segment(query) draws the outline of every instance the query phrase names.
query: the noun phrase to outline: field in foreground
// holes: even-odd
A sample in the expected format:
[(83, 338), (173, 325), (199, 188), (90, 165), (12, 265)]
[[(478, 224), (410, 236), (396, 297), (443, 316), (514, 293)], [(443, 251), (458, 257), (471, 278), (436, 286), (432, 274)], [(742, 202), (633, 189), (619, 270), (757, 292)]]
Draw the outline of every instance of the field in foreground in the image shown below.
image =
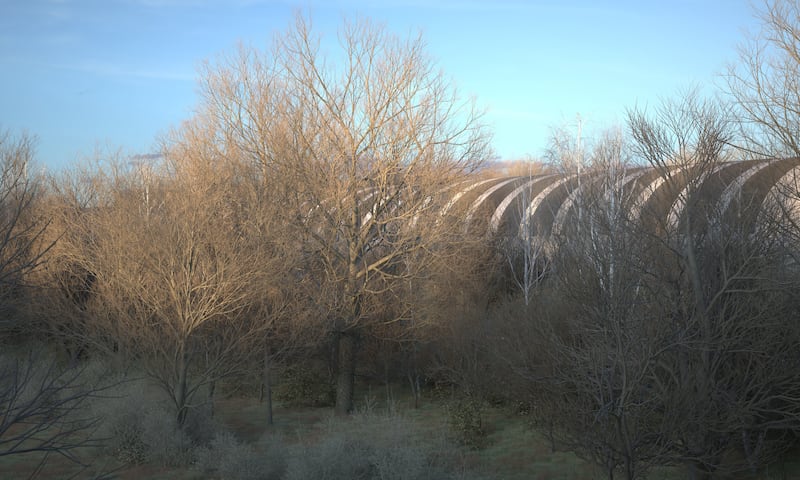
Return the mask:
[[(84, 469), (58, 456), (49, 457), (37, 478), (193, 479), (337, 479), (353, 478), (432, 479), (587, 479), (606, 478), (602, 470), (566, 451), (553, 450), (549, 441), (541, 432), (530, 427), (525, 418), (505, 408), (482, 406), (479, 424), (472, 423), (482, 434), (470, 438), (478, 445), (464, 446), (464, 428), (454, 428), (453, 404), (447, 400), (427, 398), (418, 409), (408, 407), (406, 401), (385, 403), (367, 392), (357, 404), (356, 413), (349, 417), (335, 417), (330, 408), (305, 408), (276, 405), (273, 426), (267, 426), (265, 405), (256, 398), (234, 397), (216, 400), (214, 417), (198, 436), (207, 438), (206, 446), (175, 446), (166, 430), (157, 432), (163, 442), (155, 447), (164, 451), (150, 453), (143, 441), (139, 443), (129, 434), (127, 440), (114, 440), (114, 448), (86, 449), (79, 453), (92, 465)], [(34, 473), (42, 457), (37, 455), (0, 456), (0, 479), (27, 478)], [(755, 478), (772, 479), (800, 478), (800, 462), (786, 462)], [(650, 472), (649, 479), (683, 479), (682, 470), (664, 469)], [(139, 420), (138, 431), (155, 427)], [(130, 411), (115, 411), (119, 417), (130, 416)], [(120, 435), (121, 431), (104, 430), (99, 431)]]

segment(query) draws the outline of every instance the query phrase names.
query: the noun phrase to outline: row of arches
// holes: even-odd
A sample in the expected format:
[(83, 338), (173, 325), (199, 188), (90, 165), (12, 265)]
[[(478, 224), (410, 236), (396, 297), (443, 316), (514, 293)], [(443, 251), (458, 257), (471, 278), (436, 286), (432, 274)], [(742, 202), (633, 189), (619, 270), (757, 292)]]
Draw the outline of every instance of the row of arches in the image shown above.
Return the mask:
[[(443, 208), (444, 212), (457, 208), (463, 211), (466, 228), (476, 231), (483, 229), (494, 235), (530, 235), (545, 239), (560, 233), (578, 215), (585, 204), (601, 204), (604, 208), (625, 209), (628, 218), (640, 220), (654, 229), (664, 232), (676, 231), (689, 220), (694, 232), (722, 222), (747, 222), (760, 218), (767, 204), (778, 202), (793, 213), (800, 213), (800, 179), (800, 158), (783, 159), (727, 162), (710, 165), (678, 165), (666, 167), (599, 168), (577, 173), (565, 173), (483, 179), (465, 182), (451, 190), (449, 200)], [(689, 205), (696, 214), (688, 218)]]

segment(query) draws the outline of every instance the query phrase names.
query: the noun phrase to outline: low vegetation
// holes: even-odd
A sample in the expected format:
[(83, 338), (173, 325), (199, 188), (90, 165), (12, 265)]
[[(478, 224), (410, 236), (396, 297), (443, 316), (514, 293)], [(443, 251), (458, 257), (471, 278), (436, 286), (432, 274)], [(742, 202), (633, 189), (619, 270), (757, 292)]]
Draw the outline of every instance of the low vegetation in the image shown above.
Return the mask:
[[(286, 407), (276, 402), (276, 423), (268, 427), (263, 403), (256, 397), (223, 394), (216, 398), (217, 413), (214, 417), (198, 414), (187, 419), (186, 425), (178, 427), (163, 392), (141, 376), (131, 376), (121, 379), (109, 372), (103, 378), (115, 377), (114, 383), (76, 412), (79, 417), (89, 416), (95, 420), (95, 428), (74, 438), (95, 439), (73, 450), (77, 463), (66, 457), (48, 456), (43, 452), (0, 458), (0, 477), (23, 478), (36, 471), (41, 478), (73, 476), (77, 478), (136, 478), (235, 479), (386, 479), (467, 479), (528, 478), (527, 471), (539, 471), (548, 478), (570, 478), (575, 471), (591, 475), (595, 468), (566, 451), (551, 454), (536, 431), (525, 426), (524, 420), (505, 407), (486, 405), (482, 406), (484, 426), (480, 446), (463, 444), (463, 431), (452, 420), (450, 402), (426, 395), (420, 408), (412, 408), (413, 398), (407, 388), (395, 384), (396, 397), (387, 400), (372, 393), (384, 390), (359, 382), (355, 391), (364, 394), (349, 417), (336, 416), (330, 407)], [(98, 378), (98, 367), (94, 366), (82, 373), (88, 381)]]

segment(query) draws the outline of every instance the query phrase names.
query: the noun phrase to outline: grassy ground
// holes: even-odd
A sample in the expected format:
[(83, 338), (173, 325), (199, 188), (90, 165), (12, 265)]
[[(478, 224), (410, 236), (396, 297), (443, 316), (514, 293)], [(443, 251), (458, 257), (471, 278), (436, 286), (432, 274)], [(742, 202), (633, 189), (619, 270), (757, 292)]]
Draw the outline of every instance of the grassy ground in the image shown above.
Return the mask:
[[(550, 453), (545, 441), (518, 421), (499, 410), (490, 410), (485, 413), (485, 425), (488, 432), (484, 448), (477, 450), (463, 449), (464, 460), (468, 467), (473, 468), (491, 478), (514, 479), (559, 479), (592, 478), (596, 476), (594, 468), (567, 452)], [(267, 426), (265, 405), (252, 398), (219, 399), (216, 405), (217, 419), (245, 442), (255, 445), (268, 432), (278, 433), (288, 443), (317, 441), (328, 431), (333, 414), (330, 408), (284, 408), (277, 404), (274, 413), (274, 426)], [(77, 474), (77, 478), (90, 478), (95, 471), (112, 471), (112, 477), (122, 480), (147, 478), (156, 479), (198, 479), (204, 476), (188, 468), (175, 469), (145, 465), (126, 467), (90, 451), (83, 451), (83, 456), (97, 462), (92, 468), (83, 471), (65, 459), (51, 456), (39, 478), (66, 478)], [(439, 401), (426, 400), (419, 409), (408, 409), (401, 401), (397, 408), (402, 411), (402, 415), (417, 428), (436, 434), (447, 428), (445, 406)], [(0, 459), (0, 479), (26, 478), (42, 457), (38, 455), (22, 455)], [(383, 401), (367, 407), (363, 401), (357, 404), (357, 409), (368, 409), (378, 413), (386, 410)]]
[[(567, 451), (551, 451), (551, 445), (544, 436), (526, 426), (525, 420), (502, 409), (486, 407), (481, 418), (486, 435), (481, 449), (463, 449), (463, 460), (467, 467), (480, 473), (482, 477), (515, 480), (597, 479), (604, 478), (603, 472)], [(267, 426), (265, 405), (252, 398), (226, 398), (216, 402), (216, 418), (242, 441), (258, 447), (260, 439), (270, 432), (279, 434), (287, 443), (310, 442), (317, 441), (329, 432), (333, 416), (330, 408), (287, 408), (277, 405), (274, 414), (275, 425)], [(83, 451), (84, 455), (94, 461), (92, 468), (83, 471), (65, 459), (51, 456), (39, 478), (92, 478), (97, 471), (111, 472), (110, 478), (137, 480), (141, 478), (190, 480), (203, 478), (203, 474), (190, 468), (168, 468), (149, 465), (123, 466), (94, 451)], [(404, 400), (392, 404), (395, 410), (401, 411), (403, 417), (421, 431), (436, 434), (447, 428), (446, 402), (426, 398), (419, 409), (411, 409)], [(0, 479), (27, 478), (42, 457), (35, 455), (0, 457)], [(776, 479), (800, 478), (800, 462), (786, 462), (755, 478)], [(357, 410), (379, 413), (386, 410), (386, 402), (374, 400), (369, 390), (357, 404)], [(654, 472), (649, 478), (661, 479), (682, 478), (678, 470), (666, 469)]]

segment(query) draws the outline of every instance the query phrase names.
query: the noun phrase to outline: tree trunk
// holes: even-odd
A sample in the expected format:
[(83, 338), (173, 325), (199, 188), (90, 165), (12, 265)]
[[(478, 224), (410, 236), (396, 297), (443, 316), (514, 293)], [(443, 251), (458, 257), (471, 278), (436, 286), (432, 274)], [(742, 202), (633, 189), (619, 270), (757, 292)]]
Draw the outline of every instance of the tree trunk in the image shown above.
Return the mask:
[(420, 395), (421, 397), (420, 389), (420, 385), (419, 376), (415, 368), (414, 372), (409, 372), (407, 376), (410, 384), (413, 401), (413, 408), (418, 409), (420, 405)]
[(208, 401), (209, 405), (210, 415), (213, 419), (215, 413), (214, 402), (214, 398), (216, 383), (213, 379), (209, 384), (208, 389)]
[(188, 411), (188, 375), (189, 359), (184, 347), (180, 351), (176, 368), (177, 378), (175, 390), (175, 404), (177, 412), (176, 420), (179, 427), (184, 426)]
[[(387, 407), (387, 413), (389, 409), (392, 401), (392, 394), (390, 380), (390, 360), (388, 354), (383, 354), (384, 370), (384, 375), (385, 397), (385, 403)], [(384, 352), (388, 349), (384, 347)]]
[(634, 449), (631, 443), (628, 433), (627, 423), (624, 417), (626, 414), (624, 410), (616, 415), (616, 424), (617, 434), (622, 442), (622, 448), (624, 449), (623, 458), (623, 465), (625, 472), (625, 478), (628, 480), (635, 480), (635, 466)]
[(263, 376), (263, 394), (266, 401), (266, 422), (268, 426), (272, 426), (274, 424), (273, 417), (273, 407), (271, 381), (271, 361), (269, 348), (265, 346), (264, 353)]
[(338, 356), (336, 394), (335, 413), (338, 415), (345, 415), (350, 413), (353, 408), (356, 350), (357, 339), (354, 334), (346, 332), (337, 333)]
[(417, 345), (415, 342), (412, 346), (411, 355), (411, 368), (408, 374), (408, 379), (410, 383), (412, 396), (413, 396), (413, 408), (418, 409), (420, 405), (421, 395), (420, 377), (418, 368), (417, 357)]

